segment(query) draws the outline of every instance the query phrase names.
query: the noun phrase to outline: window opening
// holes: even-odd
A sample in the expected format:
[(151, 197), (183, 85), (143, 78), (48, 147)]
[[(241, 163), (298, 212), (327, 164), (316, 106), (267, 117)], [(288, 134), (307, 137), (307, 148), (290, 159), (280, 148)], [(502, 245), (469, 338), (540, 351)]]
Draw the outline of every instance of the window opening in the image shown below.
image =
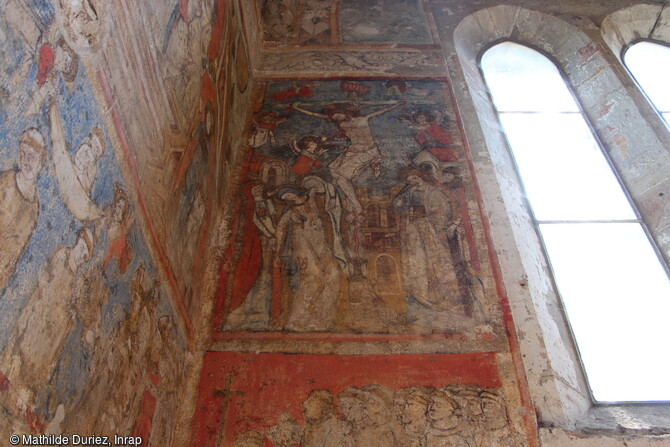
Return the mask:
[(627, 67), (641, 88), (664, 119), (667, 125), (670, 125), (670, 90), (667, 85), (668, 73), (670, 73), (670, 47), (657, 43), (649, 41), (641, 41), (628, 47), (623, 56), (624, 62)]
[(593, 134), (580, 107), (554, 64), (547, 58), (533, 49), (511, 42), (503, 42), (492, 47), (482, 56), (481, 67), (514, 159), (549, 261), (586, 373), (594, 400), (601, 402), (670, 401), (670, 386), (667, 379), (670, 363), (667, 348), (670, 337), (670, 280), (638, 216)]

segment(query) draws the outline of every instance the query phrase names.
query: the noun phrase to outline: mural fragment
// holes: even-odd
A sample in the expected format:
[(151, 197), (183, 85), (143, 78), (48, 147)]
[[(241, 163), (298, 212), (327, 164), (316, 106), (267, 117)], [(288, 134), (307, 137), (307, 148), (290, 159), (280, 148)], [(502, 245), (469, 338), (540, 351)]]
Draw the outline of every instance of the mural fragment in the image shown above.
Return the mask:
[(224, 263), (218, 306), (217, 330), (228, 337), (236, 331), (273, 332), (422, 334), (431, 333), (460, 333), (474, 341), (500, 337), (501, 319), (481, 227), (470, 165), (446, 83), (430, 81), (344, 81), (300, 81), (267, 83), (262, 103), (252, 120), (245, 169), (237, 199), (239, 214)]
[(184, 340), (180, 338), (174, 313), (141, 230), (133, 200), (139, 192), (127, 183), (113, 149), (103, 110), (98, 103), (84, 63), (90, 52), (99, 50), (105, 32), (96, 2), (30, 2), (11, 0), (0, 7), (0, 53), (3, 57), (3, 69), (0, 73), (0, 249), (0, 414), (0, 438), (15, 433), (139, 434), (156, 445), (172, 445), (171, 417), (179, 400), (178, 385), (188, 370)]
[(39, 207), (37, 191), (37, 184), (38, 176), (45, 163), (46, 155), (44, 137), (37, 128), (29, 128), (20, 135), (19, 166), (18, 171), (10, 170), (0, 172), (0, 190), (3, 198), (0, 204), (0, 224), (3, 229), (1, 240), (3, 250), (0, 256), (0, 288), (4, 287), (27, 243), (37, 222)]
[(206, 357), (200, 387), (200, 393), (191, 442), (191, 446), (278, 447), (310, 446), (389, 447), (434, 447), (438, 446), (465, 447), (503, 446), (520, 447), (526, 445), (519, 419), (514, 410), (517, 398), (502, 386), (498, 373), (496, 358), (493, 354), (359, 356), (260, 354), (209, 353)]
[(303, 44), (338, 42), (337, 29), (333, 25), (336, 21), (336, 3), (332, 0), (260, 0), (259, 3), (264, 31), (264, 41), (269, 42)]
[(257, 5), (263, 30), (263, 41), (267, 46), (309, 45), (369, 43), (380, 44), (407, 44), (420, 45), (433, 43), (428, 16), (424, 10), (423, 0), (257, 0)]
[(391, 43), (410, 44), (432, 44), (433, 40), (428, 25), (428, 21), (422, 0), (341, 0), (339, 4), (339, 21), (341, 38), (344, 43)]
[(200, 317), (203, 280), (207, 270), (205, 260), (209, 247), (214, 206), (222, 202), (227, 188), (224, 181), (232, 169), (236, 146), (248, 106), (250, 74), (246, 40), (242, 31), (239, 1), (207, 0), (171, 1), (159, 6), (123, 0), (110, 8), (93, 5), (100, 24), (97, 41), (81, 54), (95, 53), (96, 57), (87, 59), (89, 71), (95, 74), (97, 91), (119, 138), (119, 146), (114, 148), (141, 203), (137, 213), (146, 224), (149, 239), (159, 267), (169, 284), (168, 296), (179, 317), (177, 326), (188, 338), (194, 333), (193, 325)]

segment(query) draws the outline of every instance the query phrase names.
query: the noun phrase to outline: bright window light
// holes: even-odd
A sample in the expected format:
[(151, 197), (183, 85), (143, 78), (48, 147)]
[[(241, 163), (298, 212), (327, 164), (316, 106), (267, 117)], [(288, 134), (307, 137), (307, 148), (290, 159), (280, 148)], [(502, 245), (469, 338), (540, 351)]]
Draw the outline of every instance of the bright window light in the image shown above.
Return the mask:
[[(670, 314), (670, 280), (625, 193), (593, 135), (582, 112), (555, 65), (539, 52), (515, 43), (505, 42), (490, 48), (482, 57), (481, 66), (532, 208), (581, 357), (594, 399), (600, 402), (670, 401), (670, 382), (666, 379), (670, 368), (670, 356), (666, 355), (670, 334), (667, 318)], [(670, 104), (667, 88), (662, 92)]]
[(668, 73), (670, 73), (670, 47), (656, 43), (647, 41), (643, 41), (633, 45), (627, 49), (624, 55), (624, 62), (642, 89), (665, 120), (670, 126), (670, 89), (668, 89)]

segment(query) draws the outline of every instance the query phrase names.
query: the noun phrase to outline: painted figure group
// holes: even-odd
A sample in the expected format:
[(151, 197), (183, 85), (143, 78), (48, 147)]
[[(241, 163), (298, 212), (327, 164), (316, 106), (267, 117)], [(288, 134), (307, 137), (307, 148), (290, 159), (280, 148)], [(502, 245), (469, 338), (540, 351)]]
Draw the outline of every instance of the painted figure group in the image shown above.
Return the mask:
[[(126, 273), (135, 256), (129, 241), (129, 227), (133, 221), (128, 193), (116, 182), (111, 203), (102, 211), (91, 199), (91, 193), (105, 145), (103, 133), (96, 127), (70, 158), (66, 151), (58, 112), (52, 106), (51, 115), (54, 171), (62, 200), (72, 214), (80, 216), (83, 221), (72, 244), (57, 247), (37, 274), (37, 280), (15, 321), (0, 359), (0, 403), (10, 414), (16, 412), (31, 414), (40, 402), (48, 402), (46, 412), (58, 423), (88, 432), (130, 432), (142, 413), (142, 405), (148, 399), (160, 399), (159, 411), (165, 412), (157, 421), (153, 430), (162, 430), (162, 439), (171, 434), (171, 428), (165, 425), (174, 404), (175, 384), (181, 373), (175, 366), (180, 353), (175, 343), (172, 316), (160, 317), (157, 309), (160, 293), (156, 280), (140, 264), (133, 272), (130, 287), (130, 309), (126, 317), (120, 319), (110, 334), (103, 333), (103, 314), (110, 300), (110, 286)], [(6, 285), (34, 233), (40, 211), (37, 180), (49, 157), (43, 134), (37, 128), (29, 128), (20, 135), (18, 171), (0, 172), (0, 223), (4, 229), (0, 242), (0, 292)], [(88, 364), (89, 379), (86, 390), (62, 400), (47, 397), (63, 374), (64, 364), (73, 359), (63, 359), (67, 341), (76, 330), (81, 335), (76, 348)], [(108, 243), (107, 248), (92, 262), (103, 234)], [(74, 409), (95, 417), (88, 418), (89, 426), (79, 418), (68, 419), (69, 415), (81, 415)], [(41, 417), (36, 415), (31, 420), (39, 427)], [(133, 374), (119, 375), (118, 370), (132, 370)], [(147, 391), (138, 395), (138, 387)]]
[[(115, 91), (114, 77), (91, 79), (96, 64), (119, 65), (109, 55), (106, 36), (117, 33), (133, 37), (124, 41), (126, 51), (114, 54), (132, 58), (132, 50), (143, 51), (157, 67), (154, 86), (166, 89), (164, 108), (155, 107), (152, 123), (159, 123), (164, 116), (171, 115), (171, 134), (192, 132), (207, 102), (209, 115), (206, 137), (213, 133), (213, 102), (200, 92), (209, 52), (219, 52), (209, 44), (221, 37), (212, 30), (215, 0), (169, 1), (157, 8), (134, 8), (126, 20), (116, 20), (115, 11), (129, 11), (124, 1), (112, 12), (94, 0), (40, 2), (9, 0), (0, 3), (0, 51), (3, 55), (0, 89), (3, 98), (0, 114), (0, 306), (0, 437), (15, 432), (37, 432), (97, 434), (134, 433), (157, 445), (171, 445), (171, 418), (178, 403), (178, 384), (189, 367), (165, 290), (158, 281), (158, 270), (148, 244), (135, 220), (132, 198), (147, 192), (138, 187), (131, 190), (121, 156), (111, 150), (105, 123), (129, 100), (134, 108), (132, 87), (146, 90), (143, 75), (120, 76), (128, 90), (112, 105), (105, 102), (102, 84)], [(195, 248), (206, 197), (186, 198), (183, 238), (177, 252), (181, 258), (196, 257), (187, 250)], [(165, 155), (130, 140), (130, 146), (159, 160)], [(122, 23), (133, 32), (114, 33)], [(140, 30), (133, 29), (133, 19), (143, 24)], [(141, 47), (150, 34), (152, 47)], [(146, 12), (152, 17), (148, 27), (144, 19)], [(135, 166), (145, 166), (141, 156)], [(182, 140), (175, 137), (174, 144), (181, 146)]]
[[(432, 113), (419, 111), (397, 117), (413, 132), (419, 150), (403, 168), (382, 169), (384, 158), (374, 136), (372, 120), (406, 104), (397, 100), (364, 115), (356, 102), (333, 103), (316, 112), (294, 103), (288, 109), (304, 116), (317, 118), (336, 128), (336, 134), (328, 136), (307, 135), (281, 147), (274, 132), (292, 116), (266, 110), (258, 112), (253, 122), (254, 129), (249, 141), (251, 158), (247, 166), (248, 182), (243, 190), (241, 229), (236, 236), (239, 246), (257, 247), (244, 254), (240, 253), (223, 330), (257, 330), (326, 331), (339, 330), (401, 332), (441, 329), (464, 330), (485, 319), (481, 309), (482, 283), (472, 266), (478, 267), (477, 255), (467, 237), (472, 232), (463, 189), (463, 164), (450, 132)], [(381, 199), (361, 182), (362, 178), (377, 179), (385, 194)], [(393, 298), (399, 305), (388, 304)]]
[(237, 434), (234, 443), (235, 447), (421, 447), (515, 447), (523, 445), (518, 435), (511, 428), (505, 400), (499, 388), (486, 388), (473, 385), (453, 385), (443, 388), (411, 387), (395, 390), (374, 384), (361, 387), (349, 387), (339, 392), (335, 398), (329, 390), (313, 390), (302, 403), (302, 427), (289, 413), (283, 413), (279, 416), (277, 424), (266, 429), (245, 431)]
[[(107, 154), (107, 139), (99, 124), (88, 127), (89, 132), (73, 146), (70, 123), (63, 119), (58, 96), (61, 76), (66, 83), (74, 83), (79, 59), (62, 38), (54, 48), (48, 44), (42, 45), (36, 65), (36, 86), (23, 116), (30, 118), (41, 114), (49, 124), (47, 130), (29, 126), (18, 137), (18, 151), (7, 151), (6, 163), (18, 161), (17, 168), (0, 172), (0, 282), (0, 297), (18, 306), (14, 318), (5, 320), (6, 336), (0, 354), (0, 410), (18, 424), (23, 420), (32, 430), (56, 430), (75, 429), (92, 433), (135, 430), (149, 400), (153, 400), (150, 418), (157, 414), (153, 430), (163, 439), (172, 434), (167, 422), (176, 400), (174, 384), (181, 372), (173, 370), (182, 353), (176, 344), (172, 317), (158, 313), (157, 306), (162, 294), (153, 274), (144, 269), (152, 262), (138, 246), (130, 198), (120, 179), (110, 180), (110, 167), (99, 163)], [(126, 286), (131, 309), (124, 315), (118, 291)], [(69, 220), (70, 226), (56, 236), (52, 225), (60, 225)], [(133, 371), (132, 375), (118, 375), (119, 370)], [(51, 240), (56, 237), (65, 242), (55, 245)], [(40, 253), (50, 246), (54, 247), (50, 253)], [(52, 195), (45, 184), (54, 186)], [(116, 325), (112, 332), (104, 326)], [(108, 187), (111, 193), (101, 192)]]

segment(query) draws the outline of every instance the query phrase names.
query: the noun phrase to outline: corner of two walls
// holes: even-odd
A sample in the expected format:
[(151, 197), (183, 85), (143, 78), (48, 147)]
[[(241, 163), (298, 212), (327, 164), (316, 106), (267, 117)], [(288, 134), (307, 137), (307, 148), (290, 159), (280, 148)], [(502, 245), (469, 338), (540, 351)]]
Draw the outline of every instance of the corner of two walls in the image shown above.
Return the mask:
[(176, 416), (188, 390), (182, 384), (197, 367), (197, 350), (208, 296), (208, 264), (215, 245), (219, 207), (224, 201), (244, 118), (251, 75), (236, 2), (217, 0), (174, 1), (151, 5), (124, 0), (112, 3), (89, 0), (77, 4), (10, 0), (0, 7), (0, 51), (4, 60), (0, 80), (0, 210), (0, 438), (6, 439), (13, 433), (142, 436), (145, 445), (172, 446)]

